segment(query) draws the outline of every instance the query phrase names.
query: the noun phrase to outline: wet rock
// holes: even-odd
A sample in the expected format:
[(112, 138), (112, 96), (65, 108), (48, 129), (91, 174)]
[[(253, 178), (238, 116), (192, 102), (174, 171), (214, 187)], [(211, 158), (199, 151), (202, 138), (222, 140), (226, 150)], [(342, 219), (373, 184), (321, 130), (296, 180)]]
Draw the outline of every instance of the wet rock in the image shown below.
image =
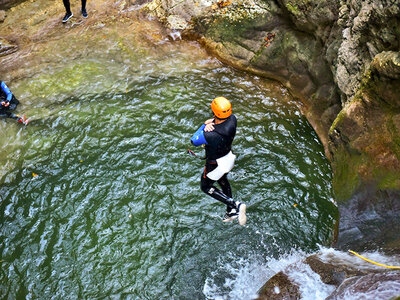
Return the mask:
[(0, 38), (0, 56), (5, 56), (15, 52), (18, 51), (18, 45), (5, 39)]
[(258, 292), (258, 298), (255, 300), (291, 300), (300, 299), (299, 287), (292, 282), (290, 280), (286, 274), (282, 272), (279, 272), (267, 281), (263, 286)]
[(313, 255), (306, 258), (305, 262), (309, 265), (314, 272), (320, 275), (322, 282), (332, 285), (338, 286), (346, 279), (355, 276), (359, 276), (368, 274), (371, 271), (367, 270), (362, 270), (358, 268), (349, 265), (345, 265), (338, 263), (325, 262), (317, 255)]
[(396, 232), (400, 227), (400, 160), (399, 134), (400, 84), (400, 52), (386, 51), (377, 55), (373, 60), (363, 79), (359, 90), (353, 100), (346, 105), (335, 121), (330, 132), (330, 148), (333, 155), (333, 167), (335, 175), (333, 185), (336, 198), (339, 202), (340, 222), (339, 226), (338, 247), (342, 248), (352, 244), (361, 249), (365, 247), (369, 249), (380, 246), (386, 248), (391, 244), (400, 242), (400, 238)]
[[(290, 278), (295, 278), (301, 274), (304, 276), (303, 282), (308, 282), (314, 280), (314, 274), (318, 276), (323, 283), (318, 284), (320, 289), (324, 291), (326, 299), (391, 299), (400, 295), (400, 271), (382, 268), (358, 258), (354, 259), (354, 256), (345, 252), (329, 249), (307, 257), (304, 261), (304, 264), (295, 263), (289, 266), (283, 271), (270, 278), (259, 291), (259, 299), (311, 299), (309, 294), (301, 294), (307, 292), (307, 288), (298, 287)], [(306, 266), (311, 268), (312, 271), (306, 271)], [(385, 255), (379, 258), (386, 260)]]
[(170, 28), (174, 30), (182, 30), (187, 28), (188, 24), (188, 22), (183, 18), (177, 15), (172, 15), (168, 16), (167, 20), (169, 28)]
[(344, 204), (339, 207), (339, 212), (341, 216), (338, 239), (336, 246), (341, 249), (345, 250), (350, 248), (358, 250), (365, 250), (381, 248), (387, 252), (400, 253), (400, 238), (398, 234), (400, 227), (400, 192), (396, 191), (376, 191), (371, 188), (365, 188)]
[(327, 300), (342, 299), (362, 299), (360, 298), (369, 299), (399, 299), (400, 295), (400, 271), (391, 271), (377, 274), (370, 274), (362, 276), (358, 276), (345, 280), (334, 293), (327, 298)]

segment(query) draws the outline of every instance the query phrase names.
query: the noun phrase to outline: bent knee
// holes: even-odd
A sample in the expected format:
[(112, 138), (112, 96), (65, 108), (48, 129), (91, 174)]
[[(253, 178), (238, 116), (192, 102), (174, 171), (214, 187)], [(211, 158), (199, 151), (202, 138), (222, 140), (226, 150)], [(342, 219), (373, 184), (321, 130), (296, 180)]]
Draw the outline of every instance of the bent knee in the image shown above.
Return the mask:
[(202, 191), (205, 193), (208, 193), (209, 187), (210, 189), (209, 185), (205, 184), (206, 183), (201, 182), (200, 186)]
[(200, 185), (201, 189), (204, 193), (209, 194), (211, 189), (213, 188), (213, 182), (206, 179), (202, 179)]

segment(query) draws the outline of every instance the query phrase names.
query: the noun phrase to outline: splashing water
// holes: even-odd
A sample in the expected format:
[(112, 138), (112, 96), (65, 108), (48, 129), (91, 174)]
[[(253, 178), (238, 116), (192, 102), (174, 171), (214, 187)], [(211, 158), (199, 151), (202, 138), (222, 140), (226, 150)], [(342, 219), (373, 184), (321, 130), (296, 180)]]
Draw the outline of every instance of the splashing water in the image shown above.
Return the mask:
[[(348, 253), (328, 248), (321, 247), (317, 253), (319, 258), (326, 263), (347, 268), (366, 271), (367, 275), (362, 277), (358, 276), (345, 280), (335, 293), (335, 285), (325, 284), (317, 273), (313, 272), (309, 265), (305, 263), (305, 258), (316, 253), (309, 253), (299, 250), (284, 254), (276, 258), (268, 257), (266, 262), (260, 259), (256, 260), (242, 261), (238, 263), (228, 264), (223, 267), (234, 280), (225, 280), (224, 284), (219, 284), (216, 276), (217, 272), (212, 273), (207, 279), (203, 289), (207, 299), (255, 299), (257, 295), (256, 291), (266, 282), (261, 278), (270, 278), (282, 270), (287, 275), (291, 282), (299, 287), (300, 297), (305, 300), (311, 299), (322, 300), (334, 293), (335, 299), (346, 300), (369, 299), (390, 299), (400, 294), (400, 288), (399, 273), (388, 270), (382, 273), (383, 268), (358, 259)], [(387, 256), (378, 252), (369, 252), (364, 255), (389, 265), (399, 265), (400, 257), (392, 256)], [(277, 294), (281, 293), (279, 287), (275, 286), (274, 292)]]

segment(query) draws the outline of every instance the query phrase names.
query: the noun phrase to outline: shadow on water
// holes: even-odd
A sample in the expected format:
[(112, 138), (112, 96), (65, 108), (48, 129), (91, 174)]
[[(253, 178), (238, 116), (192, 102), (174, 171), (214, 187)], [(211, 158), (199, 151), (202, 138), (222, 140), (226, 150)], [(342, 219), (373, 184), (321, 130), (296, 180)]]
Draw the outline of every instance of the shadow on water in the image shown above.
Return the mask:
[[(26, 113), (33, 117), (33, 123), (25, 130), (8, 121), (0, 121), (2, 136), (0, 144), (2, 169), (0, 178), (1, 254), (0, 290), (2, 295), (34, 297), (75, 298), (119, 297), (133, 299), (189, 298), (194, 299), (249, 299), (264, 282), (270, 260), (295, 251), (313, 251), (330, 240), (336, 209), (331, 201), (331, 170), (315, 133), (298, 111), (287, 92), (276, 85), (224, 67), (193, 43), (164, 41), (158, 49), (146, 50), (130, 41), (133, 52), (125, 52), (122, 46), (101, 56), (88, 56), (71, 61), (69, 66), (48, 65), (46, 72), (18, 82), (14, 88), (25, 102)], [(248, 224), (244, 227), (220, 222), (225, 208), (201, 192), (198, 186), (203, 163), (185, 154), (190, 136), (210, 114), (209, 103), (216, 95), (223, 95), (232, 101), (238, 121), (238, 130), (233, 149), (238, 158), (231, 176), (234, 197), (248, 203)], [(70, 79), (63, 71), (69, 69)]]

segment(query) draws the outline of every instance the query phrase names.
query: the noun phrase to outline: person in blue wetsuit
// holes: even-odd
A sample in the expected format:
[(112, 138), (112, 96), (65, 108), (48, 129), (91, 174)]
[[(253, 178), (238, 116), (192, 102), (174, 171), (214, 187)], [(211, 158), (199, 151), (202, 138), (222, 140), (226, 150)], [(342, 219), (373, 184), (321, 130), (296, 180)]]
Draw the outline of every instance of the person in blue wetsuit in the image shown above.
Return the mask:
[[(211, 106), (214, 116), (214, 118), (206, 121), (198, 130), (190, 141), (196, 146), (205, 145), (206, 155), (206, 162), (204, 171), (201, 177), (201, 188), (204, 193), (226, 204), (226, 213), (223, 218), (223, 222), (228, 222), (238, 218), (239, 224), (244, 225), (247, 219), (246, 214), (246, 205), (238, 201), (235, 202), (232, 198), (232, 193), (231, 186), (228, 180), (227, 176), (233, 167), (236, 156), (231, 152), (232, 143), (236, 133), (237, 121), (236, 117), (232, 113), (231, 103), (225, 97), (217, 97), (212, 101)], [(220, 185), (221, 190), (214, 186), (216, 182)]]
[(19, 103), (19, 102), (11, 92), (9, 88), (7, 86), (3, 81), (0, 81), (0, 117), (12, 118), (21, 123), (27, 126), (29, 122), (30, 121), (25, 119), (25, 115), (23, 115), (23, 117), (18, 116), (20, 115), (15, 115), (15, 114), (11, 112), (14, 111)]

